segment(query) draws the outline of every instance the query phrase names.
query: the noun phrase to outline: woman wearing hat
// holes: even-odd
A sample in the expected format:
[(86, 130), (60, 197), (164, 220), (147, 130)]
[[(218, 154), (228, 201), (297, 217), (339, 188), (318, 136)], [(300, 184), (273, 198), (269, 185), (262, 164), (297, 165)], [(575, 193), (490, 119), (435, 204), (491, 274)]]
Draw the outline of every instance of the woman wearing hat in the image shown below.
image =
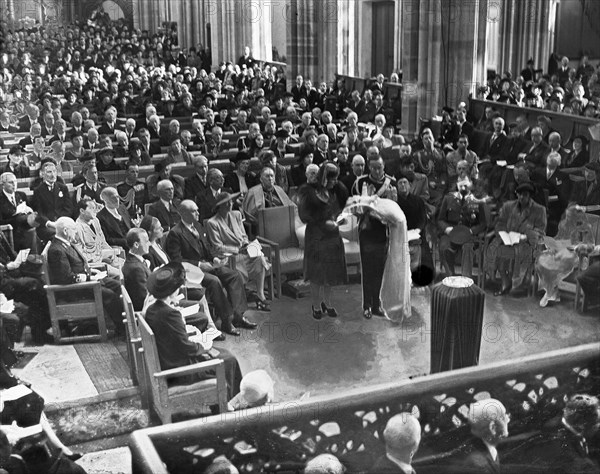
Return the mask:
[(235, 193), (241, 193), (243, 197), (247, 194), (248, 190), (259, 183), (259, 181), (255, 173), (249, 170), (251, 156), (242, 150), (233, 157), (230, 160), (236, 168), (225, 176), (224, 187), (229, 188)]
[(251, 281), (255, 284), (257, 293), (257, 309), (261, 311), (271, 311), (264, 293), (264, 283), (266, 272), (271, 266), (255, 243), (251, 245), (243, 225), (242, 214), (238, 211), (232, 210), (233, 200), (238, 197), (239, 193), (231, 194), (223, 192), (217, 195), (214, 209), (216, 214), (207, 221), (206, 227), (207, 237), (214, 254), (219, 256), (228, 254), (235, 255), (236, 268), (241, 274), (245, 283)]
[(589, 159), (588, 144), (588, 138), (582, 135), (577, 135), (579, 136), (574, 137), (572, 144), (572, 152), (568, 154), (565, 161), (562, 165), (563, 168), (569, 168), (580, 167), (584, 166), (588, 163)]
[(293, 165), (290, 172), (291, 176), (292, 185), (298, 187), (306, 183), (307, 181), (306, 170), (309, 165), (313, 163), (313, 150), (308, 148), (303, 148), (300, 154), (299, 161), (296, 165)]
[(306, 223), (304, 262), (304, 279), (310, 282), (312, 305), (312, 314), (315, 319), (321, 319), (324, 313), (331, 317), (337, 317), (337, 312), (331, 303), (331, 286), (346, 283), (347, 279), (344, 246), (335, 218), (339, 215), (345, 204), (348, 194), (346, 188), (338, 184), (339, 169), (333, 162), (325, 162), (321, 167), (315, 184), (304, 184), (299, 191), (299, 215), (301, 220)]
[(598, 180), (598, 177), (600, 173), (600, 162), (590, 162), (585, 165), (584, 172), (585, 182), (578, 186), (574, 186), (571, 200), (581, 207), (584, 211), (600, 215), (600, 184)]
[[(145, 320), (154, 332), (161, 370), (166, 370), (183, 366), (217, 357), (224, 360), (229, 399), (233, 398), (239, 392), (241, 377), (241, 372), (236, 359), (228, 351), (221, 349), (210, 354), (213, 342), (207, 338), (189, 336), (181, 313), (176, 307), (180, 287), (185, 283), (185, 269), (181, 263), (170, 263), (153, 272), (148, 278), (147, 287), (150, 294), (156, 298), (155, 302), (146, 309)], [(173, 385), (194, 383), (199, 381), (191, 376), (187, 376), (174, 379), (169, 379), (168, 383)]]
[[(486, 250), (484, 265), (487, 276), (493, 279), (497, 270), (500, 274), (502, 286), (500, 290), (495, 292), (495, 296), (504, 295), (510, 291), (512, 296), (522, 296), (527, 293), (537, 245), (544, 236), (547, 224), (546, 211), (545, 207), (533, 201), (532, 197), (535, 193), (535, 187), (530, 181), (524, 181), (516, 187), (517, 200), (506, 202), (502, 207), (495, 228), (496, 235)], [(509, 244), (505, 239), (511, 236), (514, 236)]]

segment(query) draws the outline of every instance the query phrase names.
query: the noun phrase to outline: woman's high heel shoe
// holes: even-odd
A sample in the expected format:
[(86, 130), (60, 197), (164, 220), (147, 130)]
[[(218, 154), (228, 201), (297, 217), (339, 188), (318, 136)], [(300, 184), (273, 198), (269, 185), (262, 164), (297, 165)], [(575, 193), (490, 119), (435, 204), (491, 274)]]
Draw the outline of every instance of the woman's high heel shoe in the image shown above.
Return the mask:
[(322, 319), (323, 315), (323, 312), (320, 310), (322, 309), (315, 309), (314, 305), (313, 307), (312, 305), (312, 315), (314, 319), (318, 320)]
[(321, 302), (321, 309), (323, 313), (325, 313), (330, 317), (337, 317), (338, 315), (337, 311), (336, 310), (334, 307), (329, 307), (323, 302)]
[(272, 310), (271, 309), (267, 301), (265, 300), (257, 300), (256, 303), (257, 310), (260, 311), (270, 312)]

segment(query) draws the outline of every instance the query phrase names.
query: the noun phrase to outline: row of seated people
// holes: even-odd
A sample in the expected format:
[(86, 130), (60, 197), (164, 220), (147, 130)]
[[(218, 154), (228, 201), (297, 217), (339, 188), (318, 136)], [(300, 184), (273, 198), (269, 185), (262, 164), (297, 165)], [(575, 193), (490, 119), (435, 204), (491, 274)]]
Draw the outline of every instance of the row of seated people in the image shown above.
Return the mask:
[[(210, 216), (212, 197), (222, 186), (223, 175), (215, 169), (210, 175), (215, 182), (213, 193), (205, 193), (205, 196), (198, 196), (202, 187), (206, 188), (207, 160), (196, 156), (194, 160), (198, 167), (197, 178), (191, 177), (188, 182), (194, 184), (185, 191), (185, 181), (181, 178), (176, 176), (172, 177), (174, 191), (178, 199), (182, 199), (187, 196), (196, 199), (201, 210), (201, 216), (203, 220)], [(432, 135), (430, 130), (424, 130), (422, 134), (423, 150), (418, 151), (414, 157), (416, 162), (420, 165), (419, 169), (424, 171), (427, 166), (430, 176), (416, 175), (419, 179), (414, 188), (426, 199), (430, 216), (435, 218), (438, 209), (445, 192), (440, 192), (444, 183), (437, 189), (435, 173), (431, 172), (437, 168), (430, 163), (440, 164), (430, 160), (425, 166), (422, 159), (430, 151), (444, 155), (432, 147)], [(364, 169), (364, 162), (361, 170), (360, 164), (361, 156), (355, 156), (357, 164), (354, 169), (348, 162), (348, 151), (354, 144), (355, 150), (359, 141), (355, 128), (351, 126), (347, 130), (347, 135), (339, 146), (336, 158), (341, 169), (341, 177), (350, 189), (358, 173), (360, 175)], [(303, 171), (314, 159), (314, 153), (310, 154), (311, 139), (316, 137), (316, 149), (321, 158), (328, 157), (328, 136), (315, 137), (316, 134), (309, 130), (301, 154), (301, 163), (291, 169), (289, 175), (296, 178), (297, 184), (302, 184), (304, 175)], [(132, 173), (127, 182), (120, 185), (122, 190), (121, 197), (125, 198), (129, 192), (129, 210), (138, 213), (141, 207), (147, 202), (145, 197), (147, 192), (143, 183), (138, 183), (135, 178), (136, 166), (128, 166)], [(461, 178), (477, 175), (476, 166), (477, 159), (472, 152), (467, 153), (468, 139), (463, 136), (459, 142), (457, 151), (449, 154), (447, 168), (451, 172), (456, 172), (451, 162), (464, 155), (467, 163), (461, 163)], [(248, 163), (247, 156), (236, 156), (235, 160), (238, 165), (236, 172), (229, 176), (232, 191), (240, 190), (245, 193), (250, 185), (254, 184), (256, 178), (253, 174), (248, 172)], [(270, 164), (276, 168), (276, 183), (280, 184), (284, 191), (288, 188), (287, 179), (288, 173), (285, 169), (280, 173), (281, 166), (276, 164), (271, 154), (266, 154), (270, 158)], [(396, 160), (396, 156), (392, 155), (391, 165), (395, 166), (404, 162), (403, 170), (409, 172), (412, 165), (401, 157), (411, 149), (403, 144), (398, 152), (401, 160)], [(177, 220), (176, 212), (173, 213), (175, 217), (168, 216), (171, 211), (161, 208), (160, 216), (165, 229), (169, 229)], [(88, 183), (83, 185), (82, 189), (90, 189), (93, 195), (98, 191), (94, 189), (97, 176), (93, 169)], [(278, 149), (281, 144), (285, 148), (288, 137), (283, 129), (276, 139)], [(517, 173), (517, 171), (524, 171), (527, 167), (517, 166), (514, 175), (518, 180), (520, 175), (522, 180), (526, 180), (526, 173)], [(169, 167), (165, 166), (165, 175), (156, 177), (155, 183), (160, 178), (168, 177)], [(380, 151), (376, 148), (369, 150), (377, 156)], [(382, 156), (386, 155), (386, 150), (382, 145)], [(137, 191), (133, 191), (133, 200), (131, 195), (132, 188), (138, 187)], [(497, 123), (502, 126), (501, 118), (497, 118)], [(319, 140), (324, 145), (322, 154)], [(443, 169), (439, 175), (444, 177)], [(385, 159), (386, 163), (390, 163), (390, 159)], [(458, 180), (458, 173), (453, 179)], [(503, 135), (498, 133), (502, 140)], [(590, 169), (590, 175), (594, 171)], [(560, 212), (556, 215), (560, 218)], [(366, 158), (370, 158), (369, 153)], [(435, 195), (433, 200), (431, 195)], [(494, 137), (493, 134), (490, 143)], [(99, 200), (96, 194), (95, 198)]]
[(533, 60), (529, 61), (527, 66), (515, 80), (507, 73), (503, 75), (497, 74), (489, 79), (487, 85), (482, 87), (478, 90), (478, 98), (526, 107), (550, 110), (554, 112), (591, 117), (598, 117), (598, 102), (600, 98), (600, 84), (598, 76), (599, 69), (590, 64), (588, 56), (584, 55), (578, 68), (570, 67), (569, 60), (566, 56), (561, 58), (560, 65), (553, 74), (545, 74), (538, 78), (539, 71), (533, 69)]
[[(486, 398), (470, 404), (467, 415), (469, 432), (464, 443), (450, 452), (421, 457), (418, 452), (425, 434), (418, 415), (405, 411), (391, 415), (381, 433), (380, 446), (365, 443), (364, 450), (345, 452), (338, 450), (311, 456), (305, 461), (287, 462), (285, 468), (299, 470), (308, 474), (342, 474), (346, 472), (363, 472), (375, 474), (459, 473), (584, 472), (588, 473), (599, 472), (598, 450), (592, 446), (598, 435), (599, 402), (597, 397), (585, 394), (574, 394), (568, 398), (563, 409), (554, 417), (541, 420), (543, 427), (538, 433), (525, 438), (520, 442), (506, 443), (511, 434), (511, 415), (501, 401), (493, 398)], [(229, 460), (226, 455), (213, 456), (204, 459), (197, 456), (196, 468), (205, 474), (214, 474), (220, 472), (238, 473), (239, 459), (233, 456)], [(279, 458), (286, 455), (282, 452), (276, 452)]]

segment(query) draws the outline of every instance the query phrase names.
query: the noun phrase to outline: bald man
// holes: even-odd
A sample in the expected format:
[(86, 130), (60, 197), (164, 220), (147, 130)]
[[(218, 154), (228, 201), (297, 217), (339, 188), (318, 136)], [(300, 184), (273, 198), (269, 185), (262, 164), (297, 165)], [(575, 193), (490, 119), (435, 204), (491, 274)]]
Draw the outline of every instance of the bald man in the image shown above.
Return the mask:
[(346, 471), (343, 465), (337, 458), (337, 457), (331, 454), (321, 454), (308, 461), (304, 470), (304, 474), (342, 474)]
[[(49, 246), (47, 255), (50, 284), (65, 285), (90, 281), (93, 274), (98, 272), (90, 268), (85, 258), (73, 245), (77, 238), (77, 228), (75, 222), (70, 217), (61, 217), (56, 220), (56, 233)], [(120, 301), (120, 284), (117, 278), (106, 277), (100, 281), (102, 286), (102, 299), (105, 314), (112, 320), (117, 335), (124, 335), (124, 328), (122, 318), (122, 307)], [(61, 293), (61, 299), (72, 301), (78, 301), (84, 296), (78, 291)]]
[(421, 438), (421, 427), (419, 422), (411, 413), (403, 412), (392, 417), (388, 422), (384, 431), (383, 436), (386, 450), (386, 454), (378, 459), (371, 470), (372, 473), (383, 474), (387, 473), (404, 474), (414, 474), (415, 472), (411, 465), (414, 456), (418, 449)]

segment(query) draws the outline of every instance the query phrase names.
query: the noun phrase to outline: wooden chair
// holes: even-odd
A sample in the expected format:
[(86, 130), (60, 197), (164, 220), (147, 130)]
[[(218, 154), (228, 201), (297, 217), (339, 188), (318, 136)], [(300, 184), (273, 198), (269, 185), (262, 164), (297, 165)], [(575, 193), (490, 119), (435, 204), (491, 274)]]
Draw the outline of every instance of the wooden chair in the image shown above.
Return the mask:
[[(100, 281), (94, 281), (64, 285), (54, 285), (49, 282), (48, 261), (47, 257), (50, 244), (49, 241), (42, 253), (42, 276), (48, 300), (50, 316), (54, 339), (56, 343), (69, 343), (107, 340), (107, 332), (102, 299), (101, 285)], [(98, 326), (98, 335), (92, 335), (61, 337), (60, 321), (71, 323), (86, 321), (96, 319)], [(76, 291), (83, 293), (81, 301), (67, 302), (60, 301), (60, 295), (64, 295)]]
[[(585, 299), (585, 295), (576, 277), (575, 278), (575, 297), (574, 306), (576, 311), (586, 312), (587, 306)], [(592, 234), (594, 237), (594, 245), (600, 245), (600, 216), (594, 214), (586, 213), (586, 217), (591, 225), (592, 227)], [(590, 258), (581, 256), (580, 256), (578, 268), (575, 273), (578, 274), (583, 270), (585, 259), (587, 258), (589, 265)], [(559, 289), (563, 290), (564, 282), (559, 285)], [(569, 280), (568, 276), (565, 280)]]
[(3, 232), (6, 239), (12, 249), (14, 249), (14, 247), (13, 228), (11, 224), (6, 224), (4, 225), (0, 225), (0, 231)]
[(125, 287), (121, 285), (121, 294), (124, 310), (124, 324), (126, 331), (127, 352), (131, 376), (133, 383), (139, 387), (142, 408), (148, 408), (149, 404), (149, 396), (148, 379), (145, 371), (143, 354), (139, 350), (142, 346), (138, 323), (139, 313), (135, 312), (131, 299)]
[[(167, 370), (161, 370), (155, 336), (152, 329), (141, 315), (138, 320), (142, 344), (141, 351), (143, 355), (148, 380), (150, 400), (150, 408), (155, 411), (162, 424), (171, 423), (173, 413), (194, 407), (206, 407), (210, 405), (217, 405), (222, 413), (227, 411), (227, 388), (225, 376), (224, 361), (220, 358)], [(167, 380), (170, 378), (206, 372), (208, 370), (216, 370), (216, 378), (212, 378), (191, 384), (168, 387)]]
[(303, 268), (304, 250), (300, 247), (298, 239), (296, 235), (296, 208), (292, 206), (280, 206), (282, 207), (265, 208), (258, 211), (258, 240), (269, 245), (274, 253), (274, 257), (272, 260), (274, 275), (276, 282), (275, 286), (278, 298), (281, 294), (282, 280), (282, 275), (301, 272)]

